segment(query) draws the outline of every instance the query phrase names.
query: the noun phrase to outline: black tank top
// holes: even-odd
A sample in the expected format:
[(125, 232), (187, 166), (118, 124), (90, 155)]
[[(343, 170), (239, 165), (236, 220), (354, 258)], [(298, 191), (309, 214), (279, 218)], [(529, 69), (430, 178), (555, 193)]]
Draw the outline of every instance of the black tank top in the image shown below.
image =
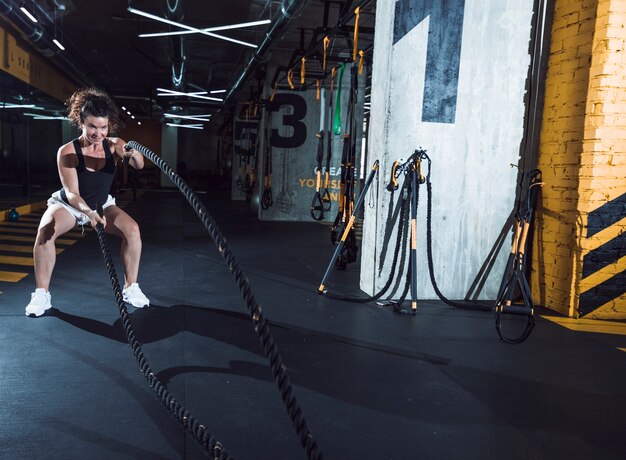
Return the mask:
[[(73, 142), (78, 161), (77, 172), (80, 195), (90, 208), (95, 210), (98, 204), (103, 205), (107, 200), (112, 185), (116, 170), (116, 166), (106, 138), (103, 142), (103, 146), (106, 161), (104, 167), (96, 171), (90, 171), (86, 169), (84, 158), (79, 141), (76, 138)], [(61, 196), (63, 200), (69, 204), (64, 188), (60, 190)]]

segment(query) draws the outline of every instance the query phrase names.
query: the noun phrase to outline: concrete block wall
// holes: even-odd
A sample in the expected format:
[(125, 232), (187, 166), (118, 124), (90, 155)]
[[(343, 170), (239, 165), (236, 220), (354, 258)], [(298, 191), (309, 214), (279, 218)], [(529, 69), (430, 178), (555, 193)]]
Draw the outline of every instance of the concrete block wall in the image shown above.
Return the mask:
[[(493, 300), (497, 294), (509, 248), (497, 247), (503, 231), (510, 227), (510, 217), (515, 204), (516, 171), (510, 164), (518, 164), (524, 124), (524, 92), (530, 61), (529, 49), (534, 1), (473, 0), (440, 2), (425, 0), (400, 0), (377, 3), (370, 120), (370, 160), (380, 159), (379, 180), (373, 184), (372, 194), (378, 199), (376, 208), (365, 210), (361, 272), (361, 289), (369, 293), (378, 291), (388, 279), (395, 243), (393, 216), (398, 203), (398, 192), (393, 197), (386, 189), (393, 161), (407, 157), (417, 148), (425, 149), (432, 160), (433, 203), (432, 207), (433, 259), (438, 286), (446, 297), (453, 299), (464, 298), (474, 286), (482, 286), (476, 297)], [(426, 252), (426, 187), (421, 189), (417, 223), (417, 297), (424, 299), (437, 299), (429, 279)], [(487, 278), (480, 279), (482, 267), (490, 267)], [(494, 250), (498, 256), (490, 259)]]
[(623, 56), (626, 51), (626, 2), (611, 0), (576, 0), (556, 2), (547, 79), (539, 162), (545, 184), (542, 193), (542, 205), (538, 215), (537, 240), (533, 263), (537, 270), (533, 275), (535, 301), (569, 316), (611, 319), (626, 319), (626, 61)]
[[(317, 134), (320, 129), (321, 113), (323, 109), (325, 136), (329, 135), (327, 129), (336, 107), (339, 84), (339, 69), (338, 66), (333, 87), (333, 105), (330, 109), (330, 76), (326, 80), (323, 105), (321, 93), (318, 101), (316, 88), (313, 84), (306, 90), (291, 90), (279, 89), (274, 92), (273, 101), (270, 105), (270, 112), (264, 111), (259, 133), (258, 194), (263, 196), (263, 176), (265, 169), (265, 138), (263, 131), (269, 118), (271, 129), (269, 138), (272, 148), (272, 181), (273, 205), (265, 210), (259, 207), (258, 212), (260, 220), (316, 222), (310, 215), (311, 202), (315, 193), (317, 162), (318, 140)], [(343, 134), (332, 136), (332, 151), (329, 175), (329, 191), (332, 202), (330, 211), (326, 211), (321, 222), (332, 223), (337, 215), (343, 139)], [(341, 86), (341, 99), (340, 104), (342, 124), (346, 130), (346, 115), (350, 91), (350, 64), (346, 64)], [(356, 119), (361, 120), (363, 115), (365, 72), (358, 79), (359, 86)], [(327, 153), (327, 137), (324, 140), (324, 157), (322, 173), (322, 189)], [(265, 99), (269, 98), (273, 91), (269, 81), (264, 89)], [(361, 148), (362, 134), (360, 130), (355, 140), (357, 151)], [(332, 248), (329, 235), (329, 250)], [(273, 69), (270, 69), (269, 74), (273, 74)]]

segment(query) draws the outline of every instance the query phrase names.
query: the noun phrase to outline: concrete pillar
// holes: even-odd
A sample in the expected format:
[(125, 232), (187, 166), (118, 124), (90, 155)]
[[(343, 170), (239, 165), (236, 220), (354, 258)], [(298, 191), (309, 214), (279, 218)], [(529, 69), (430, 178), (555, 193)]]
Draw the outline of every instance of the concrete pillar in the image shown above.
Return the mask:
[[(517, 171), (509, 165), (519, 163), (520, 143), (523, 137), (525, 84), (530, 63), (529, 46), (533, 8), (533, 0), (458, 0), (443, 2), (424, 0), (400, 0), (377, 4), (370, 121), (370, 160), (380, 159), (380, 176), (372, 191), (377, 202), (376, 208), (366, 207), (362, 248), (361, 288), (368, 293), (378, 291), (387, 280), (395, 242), (394, 214), (397, 210), (399, 193), (392, 194), (386, 190), (393, 162), (409, 156), (417, 148), (424, 148), (432, 160), (431, 174), (433, 193), (432, 217), (434, 266), (437, 282), (444, 295), (453, 299), (464, 298), (470, 291), (479, 298), (495, 298), (508, 252), (498, 247), (502, 232), (507, 231), (514, 205)], [(431, 299), (436, 298), (429, 279), (426, 254), (426, 188), (421, 186), (417, 225), (417, 248), (418, 298)]]
[(539, 162), (544, 178), (533, 263), (537, 268), (533, 278), (534, 294), (537, 302), (569, 316), (610, 319), (626, 319), (626, 154), (626, 65), (623, 56), (626, 51), (626, 2), (612, 0), (581, 0), (572, 2), (556, 2), (549, 65), (548, 69)]

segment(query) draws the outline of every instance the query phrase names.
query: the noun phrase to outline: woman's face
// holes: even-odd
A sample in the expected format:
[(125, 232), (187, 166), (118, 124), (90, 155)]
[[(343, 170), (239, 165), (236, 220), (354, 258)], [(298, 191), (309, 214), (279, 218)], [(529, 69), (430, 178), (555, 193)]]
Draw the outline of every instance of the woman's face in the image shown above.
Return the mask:
[(109, 123), (108, 117), (97, 117), (89, 115), (81, 122), (80, 127), (82, 131), (82, 137), (93, 144), (101, 144), (107, 136)]

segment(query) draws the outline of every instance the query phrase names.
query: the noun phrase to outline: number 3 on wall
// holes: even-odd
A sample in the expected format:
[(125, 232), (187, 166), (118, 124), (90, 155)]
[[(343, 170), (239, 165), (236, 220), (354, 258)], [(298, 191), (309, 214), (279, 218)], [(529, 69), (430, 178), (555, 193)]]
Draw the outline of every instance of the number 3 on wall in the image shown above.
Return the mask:
[[(306, 141), (307, 135), (307, 131), (306, 124), (302, 121), (306, 115), (307, 111), (307, 105), (305, 99), (298, 94), (290, 93), (277, 93), (272, 104), (271, 112), (278, 112), (282, 106), (289, 106), (293, 109), (282, 114), (282, 124), (279, 124), (279, 129), (272, 128), (270, 144), (274, 147), (290, 149), (300, 147)], [(281, 133), (286, 134), (291, 133), (291, 135), (281, 135)], [(283, 127), (289, 127), (292, 129), (286, 129)]]

